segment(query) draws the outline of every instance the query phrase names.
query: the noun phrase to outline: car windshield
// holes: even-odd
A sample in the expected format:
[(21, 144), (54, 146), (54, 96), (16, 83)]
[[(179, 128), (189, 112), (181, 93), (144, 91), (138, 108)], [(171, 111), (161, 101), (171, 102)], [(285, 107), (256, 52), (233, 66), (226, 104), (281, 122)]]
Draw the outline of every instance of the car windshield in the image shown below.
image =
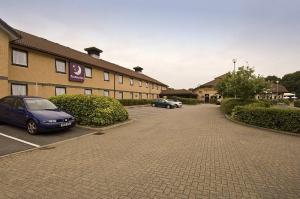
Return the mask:
[(57, 108), (53, 103), (48, 100), (40, 98), (25, 98), (24, 100), (29, 110), (56, 110)]

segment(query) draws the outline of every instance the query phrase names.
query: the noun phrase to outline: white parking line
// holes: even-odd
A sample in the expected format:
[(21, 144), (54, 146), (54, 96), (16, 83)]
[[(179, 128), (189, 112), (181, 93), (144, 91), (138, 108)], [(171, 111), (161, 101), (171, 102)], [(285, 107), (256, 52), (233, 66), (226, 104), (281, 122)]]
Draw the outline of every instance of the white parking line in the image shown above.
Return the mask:
[(39, 147), (41, 146), (33, 143), (31, 143), (21, 139), (10, 136), (2, 133), (0, 133), (0, 135), (1, 135), (8, 138), (21, 142), (26, 144), (29, 145), (33, 146), (38, 148)]

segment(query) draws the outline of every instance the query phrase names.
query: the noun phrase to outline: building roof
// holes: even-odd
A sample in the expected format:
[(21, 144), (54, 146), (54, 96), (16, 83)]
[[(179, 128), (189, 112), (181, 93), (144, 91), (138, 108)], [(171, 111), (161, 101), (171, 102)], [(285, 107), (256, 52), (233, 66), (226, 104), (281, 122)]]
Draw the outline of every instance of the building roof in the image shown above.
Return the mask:
[(225, 76), (229, 73), (226, 73), (222, 75), (217, 77), (213, 80), (203, 84), (199, 86), (194, 89), (195, 90), (199, 88), (208, 87), (215, 87), (224, 77), (225, 79)]
[[(279, 84), (278, 85), (278, 93), (288, 93), (289, 92), (283, 85)], [(277, 85), (278, 84), (272, 83), (270, 87), (272, 92), (273, 93), (277, 93)]]
[(193, 95), (195, 94), (191, 91), (184, 89), (177, 89), (169, 88), (165, 90), (162, 90), (160, 94), (161, 95), (175, 95), (173, 96), (178, 95)]
[(164, 86), (168, 86), (167, 85), (142, 73), (138, 73), (132, 70), (118, 65), (101, 59), (94, 58), (87, 54), (70, 48), (48, 40), (16, 29), (13, 28), (0, 19), (0, 25), (4, 26), (8, 30), (12, 33), (18, 36), (18, 39), (9, 42), (14, 45), (25, 47), (30, 49), (39, 51), (67, 59), (79, 62), (83, 64), (94, 66), (101, 68), (105, 70), (111, 71), (140, 79), (154, 83)]

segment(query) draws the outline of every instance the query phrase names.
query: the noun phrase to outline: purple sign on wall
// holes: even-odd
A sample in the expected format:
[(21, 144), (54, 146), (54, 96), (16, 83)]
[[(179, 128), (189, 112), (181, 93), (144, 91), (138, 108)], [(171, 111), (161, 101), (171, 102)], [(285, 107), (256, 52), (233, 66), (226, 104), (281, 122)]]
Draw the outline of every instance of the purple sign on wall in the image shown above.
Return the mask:
[(69, 65), (69, 80), (71, 81), (80, 82), (84, 82), (84, 67), (82, 65), (72, 62), (70, 62)]

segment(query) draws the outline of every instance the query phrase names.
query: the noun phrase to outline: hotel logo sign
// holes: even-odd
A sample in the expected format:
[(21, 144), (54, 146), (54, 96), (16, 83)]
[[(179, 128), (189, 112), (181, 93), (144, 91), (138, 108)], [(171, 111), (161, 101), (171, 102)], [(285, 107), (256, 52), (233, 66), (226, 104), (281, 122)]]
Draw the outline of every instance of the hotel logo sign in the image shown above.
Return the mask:
[(84, 67), (82, 65), (72, 62), (70, 62), (69, 65), (69, 79), (70, 81), (79, 82), (84, 82)]

